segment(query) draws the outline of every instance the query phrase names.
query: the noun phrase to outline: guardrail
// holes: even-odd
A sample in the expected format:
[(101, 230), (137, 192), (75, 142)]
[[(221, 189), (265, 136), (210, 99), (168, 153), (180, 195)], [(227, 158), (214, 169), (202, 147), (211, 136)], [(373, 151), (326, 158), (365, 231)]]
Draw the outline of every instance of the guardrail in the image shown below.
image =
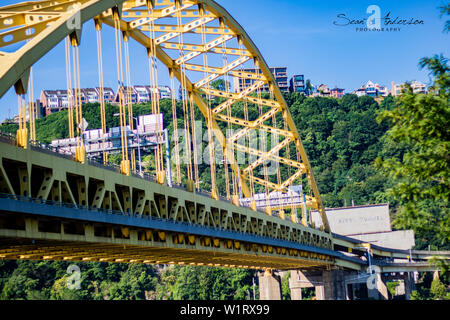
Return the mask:
[[(62, 158), (75, 161), (74, 155), (70, 154), (65, 154), (57, 152), (54, 148), (49, 145), (43, 144), (37, 141), (30, 141), (30, 148), (31, 150), (48, 154)], [(87, 159), (86, 163), (95, 167), (119, 173), (121, 172), (119, 166), (115, 164), (109, 163), (107, 165), (102, 162), (91, 159)], [(153, 182), (157, 182), (156, 175), (145, 173), (131, 172), (130, 175), (136, 178), (139, 178)], [(16, 145), (16, 140), (14, 135), (0, 131), (0, 141), (13, 145)], [(182, 190), (187, 191), (187, 184), (172, 182), (171, 188), (172, 187)], [(212, 194), (211, 192), (204, 190), (196, 190), (195, 193), (196, 194), (204, 196), (211, 198)], [(219, 196), (219, 200), (226, 202), (231, 202), (231, 200), (221, 196)], [(257, 208), (257, 212), (261, 213), (266, 214), (266, 212), (260, 208)], [(251, 204), (242, 204), (241, 207), (249, 208)], [(275, 212), (273, 215), (281, 219)], [(283, 220), (287, 220), (286, 218)]]

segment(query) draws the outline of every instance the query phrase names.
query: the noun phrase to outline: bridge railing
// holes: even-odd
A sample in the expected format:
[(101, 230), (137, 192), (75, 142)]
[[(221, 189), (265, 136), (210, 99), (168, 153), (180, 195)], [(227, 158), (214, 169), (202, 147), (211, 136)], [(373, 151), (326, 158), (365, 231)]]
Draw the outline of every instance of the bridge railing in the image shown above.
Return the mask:
[(0, 131), (0, 141), (6, 143), (13, 145), (16, 145), (16, 141), (15, 136), (9, 133), (3, 132)]
[[(54, 148), (49, 145), (41, 143), (38, 141), (30, 141), (30, 149), (34, 151), (41, 152), (47, 154), (70, 160), (75, 160), (74, 156), (71, 154), (60, 153)], [(97, 161), (93, 159), (87, 159), (87, 164), (94, 166), (98, 168), (112, 171), (117, 173), (121, 173), (120, 168), (118, 165), (111, 163), (105, 164), (101, 161)], [(139, 178), (153, 182), (156, 182), (156, 175), (145, 172), (142, 173), (132, 172), (129, 174), (134, 177)], [(0, 141), (13, 145), (16, 145), (16, 140), (14, 135), (0, 131)], [(187, 184), (172, 182), (171, 187), (186, 191), (187, 189)], [(212, 196), (211, 192), (204, 190), (199, 190), (195, 191), (195, 195), (196, 194), (208, 197)], [(230, 199), (224, 198), (226, 197), (219, 196), (219, 200), (226, 202), (230, 202)], [(257, 212), (261, 213), (266, 214), (266, 212), (260, 208), (257, 208)], [(247, 204), (243, 204), (240, 206), (248, 208), (251, 205)], [(276, 212), (273, 212), (272, 215), (280, 218)]]
[(72, 160), (74, 160), (74, 156), (70, 154), (56, 153), (48, 146), (37, 141), (30, 141), (30, 146), (29, 144), (30, 149), (36, 151), (52, 155), (62, 158)]

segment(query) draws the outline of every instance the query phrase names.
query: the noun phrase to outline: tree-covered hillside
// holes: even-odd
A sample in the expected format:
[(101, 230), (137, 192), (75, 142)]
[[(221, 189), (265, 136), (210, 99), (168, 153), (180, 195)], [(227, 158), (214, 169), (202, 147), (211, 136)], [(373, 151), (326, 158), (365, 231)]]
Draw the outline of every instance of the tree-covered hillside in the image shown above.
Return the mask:
[(294, 94), (289, 94), (286, 99), (290, 105), (291, 112), (301, 136), (326, 206), (331, 207), (350, 206), (352, 202), (356, 205), (384, 202), (383, 192), (385, 188), (386, 180), (384, 176), (374, 170), (373, 163), (382, 147), (381, 138), (388, 128), (386, 123), (377, 123), (376, 114), (381, 110), (394, 108), (394, 101), (393, 97), (388, 97), (380, 104), (370, 97), (358, 97), (354, 95), (345, 95), (342, 99), (324, 98), (307, 98), (302, 95)]

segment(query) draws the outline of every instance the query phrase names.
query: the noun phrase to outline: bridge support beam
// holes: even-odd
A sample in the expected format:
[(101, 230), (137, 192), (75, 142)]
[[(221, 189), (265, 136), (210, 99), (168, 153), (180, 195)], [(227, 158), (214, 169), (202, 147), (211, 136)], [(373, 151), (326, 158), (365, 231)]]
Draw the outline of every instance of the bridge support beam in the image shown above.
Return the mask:
[(301, 287), (290, 287), (291, 299), (292, 300), (302, 300), (302, 292)]
[(372, 289), (368, 289), (368, 298), (378, 300), (387, 300), (389, 299), (389, 295), (385, 280), (383, 277), (382, 273), (376, 273), (376, 278), (377, 276), (376, 283), (376, 287)]
[(406, 300), (410, 300), (412, 291), (415, 290), (415, 286), (414, 273), (412, 272), (406, 272), (404, 276), (404, 286), (405, 298)]
[(274, 274), (272, 270), (266, 270), (264, 274), (258, 276), (259, 282), (260, 300), (281, 300), (281, 283), (280, 276)]
[(289, 284), (291, 291), (291, 300), (302, 300), (301, 288), (315, 287), (316, 300), (344, 300), (348, 299), (347, 289), (344, 270), (327, 270), (322, 272), (318, 271), (306, 271), (292, 270)]
[(306, 272), (306, 271), (295, 270), (291, 270), (289, 282), (289, 286), (291, 295), (291, 300), (302, 300), (302, 288), (308, 288), (313, 287), (321, 282), (321, 275), (316, 271), (310, 271)]
[(343, 270), (325, 270), (322, 274), (322, 279), (323, 285), (316, 286), (316, 300), (348, 300), (347, 287), (345, 281), (345, 275)]

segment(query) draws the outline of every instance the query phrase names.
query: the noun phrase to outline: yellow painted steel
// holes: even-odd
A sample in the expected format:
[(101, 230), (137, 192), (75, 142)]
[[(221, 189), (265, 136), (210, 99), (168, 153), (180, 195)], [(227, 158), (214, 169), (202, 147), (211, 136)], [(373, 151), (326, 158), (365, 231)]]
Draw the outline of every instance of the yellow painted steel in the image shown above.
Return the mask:
[[(111, 209), (135, 218), (164, 219), (168, 222), (194, 226), (232, 231), (288, 241), (329, 250), (333, 249), (333, 239), (330, 234), (271, 216), (259, 214), (244, 207), (237, 207), (230, 203), (216, 200), (184, 190), (174, 188), (134, 176), (126, 176), (108, 169), (81, 163), (57, 156), (35, 147), (24, 149), (16, 146), (3, 136), (0, 142), (0, 192), (10, 194), (11, 201), (22, 201), (16, 195), (35, 198), (37, 202), (45, 201), (55, 204), (60, 211), (64, 207), (74, 208), (78, 206), (89, 207), (96, 212), (96, 208)], [(143, 226), (131, 226), (111, 224), (107, 221), (89, 222), (83, 220), (84, 211), (77, 219), (54, 218), (18, 212), (8, 213), (0, 210), (0, 258), (11, 259), (35, 259), (157, 263), (179, 263), (214, 264), (281, 269), (324, 267), (334, 263), (334, 257), (298, 257), (294, 251), (253, 242), (233, 239), (233, 234), (226, 235), (218, 233), (213, 236), (191, 235), (188, 228), (182, 231), (166, 231)], [(12, 215), (15, 222), (10, 222)], [(30, 179), (33, 174), (33, 185)]]
[[(125, 1), (121, 0), (78, 0), (79, 6), (75, 12), (71, 6), (75, 2), (67, 0), (25, 2), (0, 8), (0, 48), (7, 47), (13, 44), (21, 46), (11, 53), (0, 55), (0, 97), (12, 86), (26, 90), (27, 77), (31, 66), (47, 52), (69, 35), (79, 40), (81, 29), (73, 29), (69, 22), (77, 13), (81, 25), (89, 19), (116, 28), (149, 50), (153, 48), (153, 55), (169, 68), (171, 75), (179, 80), (207, 121), (208, 126), (223, 149), (224, 155), (239, 183), (244, 196), (249, 197), (253, 194), (248, 183), (253, 186), (253, 182), (271, 190), (287, 191), (288, 187), (298, 182), (306, 174), (313, 199), (311, 203), (319, 209), (325, 229), (329, 232), (329, 226), (310, 164), (296, 127), (280, 90), (263, 57), (245, 31), (226, 10), (212, 0), (172, 1), (164, 0), (155, 2), (144, 0)], [(272, 136), (283, 135), (285, 140), (271, 143), (269, 151), (255, 151), (247, 145), (240, 144), (239, 137), (249, 134), (250, 130), (261, 130)], [(276, 181), (257, 175), (257, 171), (267, 161), (274, 161), (290, 170), (291, 176), (283, 176)], [(227, 112), (230, 106), (244, 101), (248, 106), (259, 105), (264, 112), (256, 119), (242, 119), (240, 115)], [(234, 91), (214, 89), (211, 85), (213, 80), (233, 78)], [(236, 162), (235, 151), (242, 151), (257, 158), (245, 167)], [(213, 59), (207, 59), (209, 55), (234, 56), (221, 66), (212, 63)], [(230, 137), (226, 135), (219, 122), (225, 122), (240, 130)], [(205, 95), (215, 99), (222, 99), (221, 104), (212, 110), (205, 99)], [(292, 148), (296, 149), (299, 159), (293, 160), (282, 155)], [(130, 166), (126, 154), (121, 166), (123, 174), (129, 174)], [(184, 35), (189, 35), (189, 43), (170, 41)], [(285, 128), (280, 129), (276, 122), (277, 117), (285, 119)], [(197, 64), (192, 61), (201, 56), (205, 57), (205, 65)], [(269, 88), (270, 96), (261, 94), (262, 88)], [(211, 191), (214, 198), (219, 198), (216, 189)], [(24, 133), (19, 133), (20, 141), (26, 140)], [(158, 174), (158, 182), (164, 181), (163, 174)], [(81, 160), (83, 153), (80, 149), (77, 159)], [(249, 85), (239, 86), (247, 80), (251, 81)], [(197, 36), (198, 42), (191, 40), (193, 36)], [(234, 197), (233, 203), (238, 204)]]

